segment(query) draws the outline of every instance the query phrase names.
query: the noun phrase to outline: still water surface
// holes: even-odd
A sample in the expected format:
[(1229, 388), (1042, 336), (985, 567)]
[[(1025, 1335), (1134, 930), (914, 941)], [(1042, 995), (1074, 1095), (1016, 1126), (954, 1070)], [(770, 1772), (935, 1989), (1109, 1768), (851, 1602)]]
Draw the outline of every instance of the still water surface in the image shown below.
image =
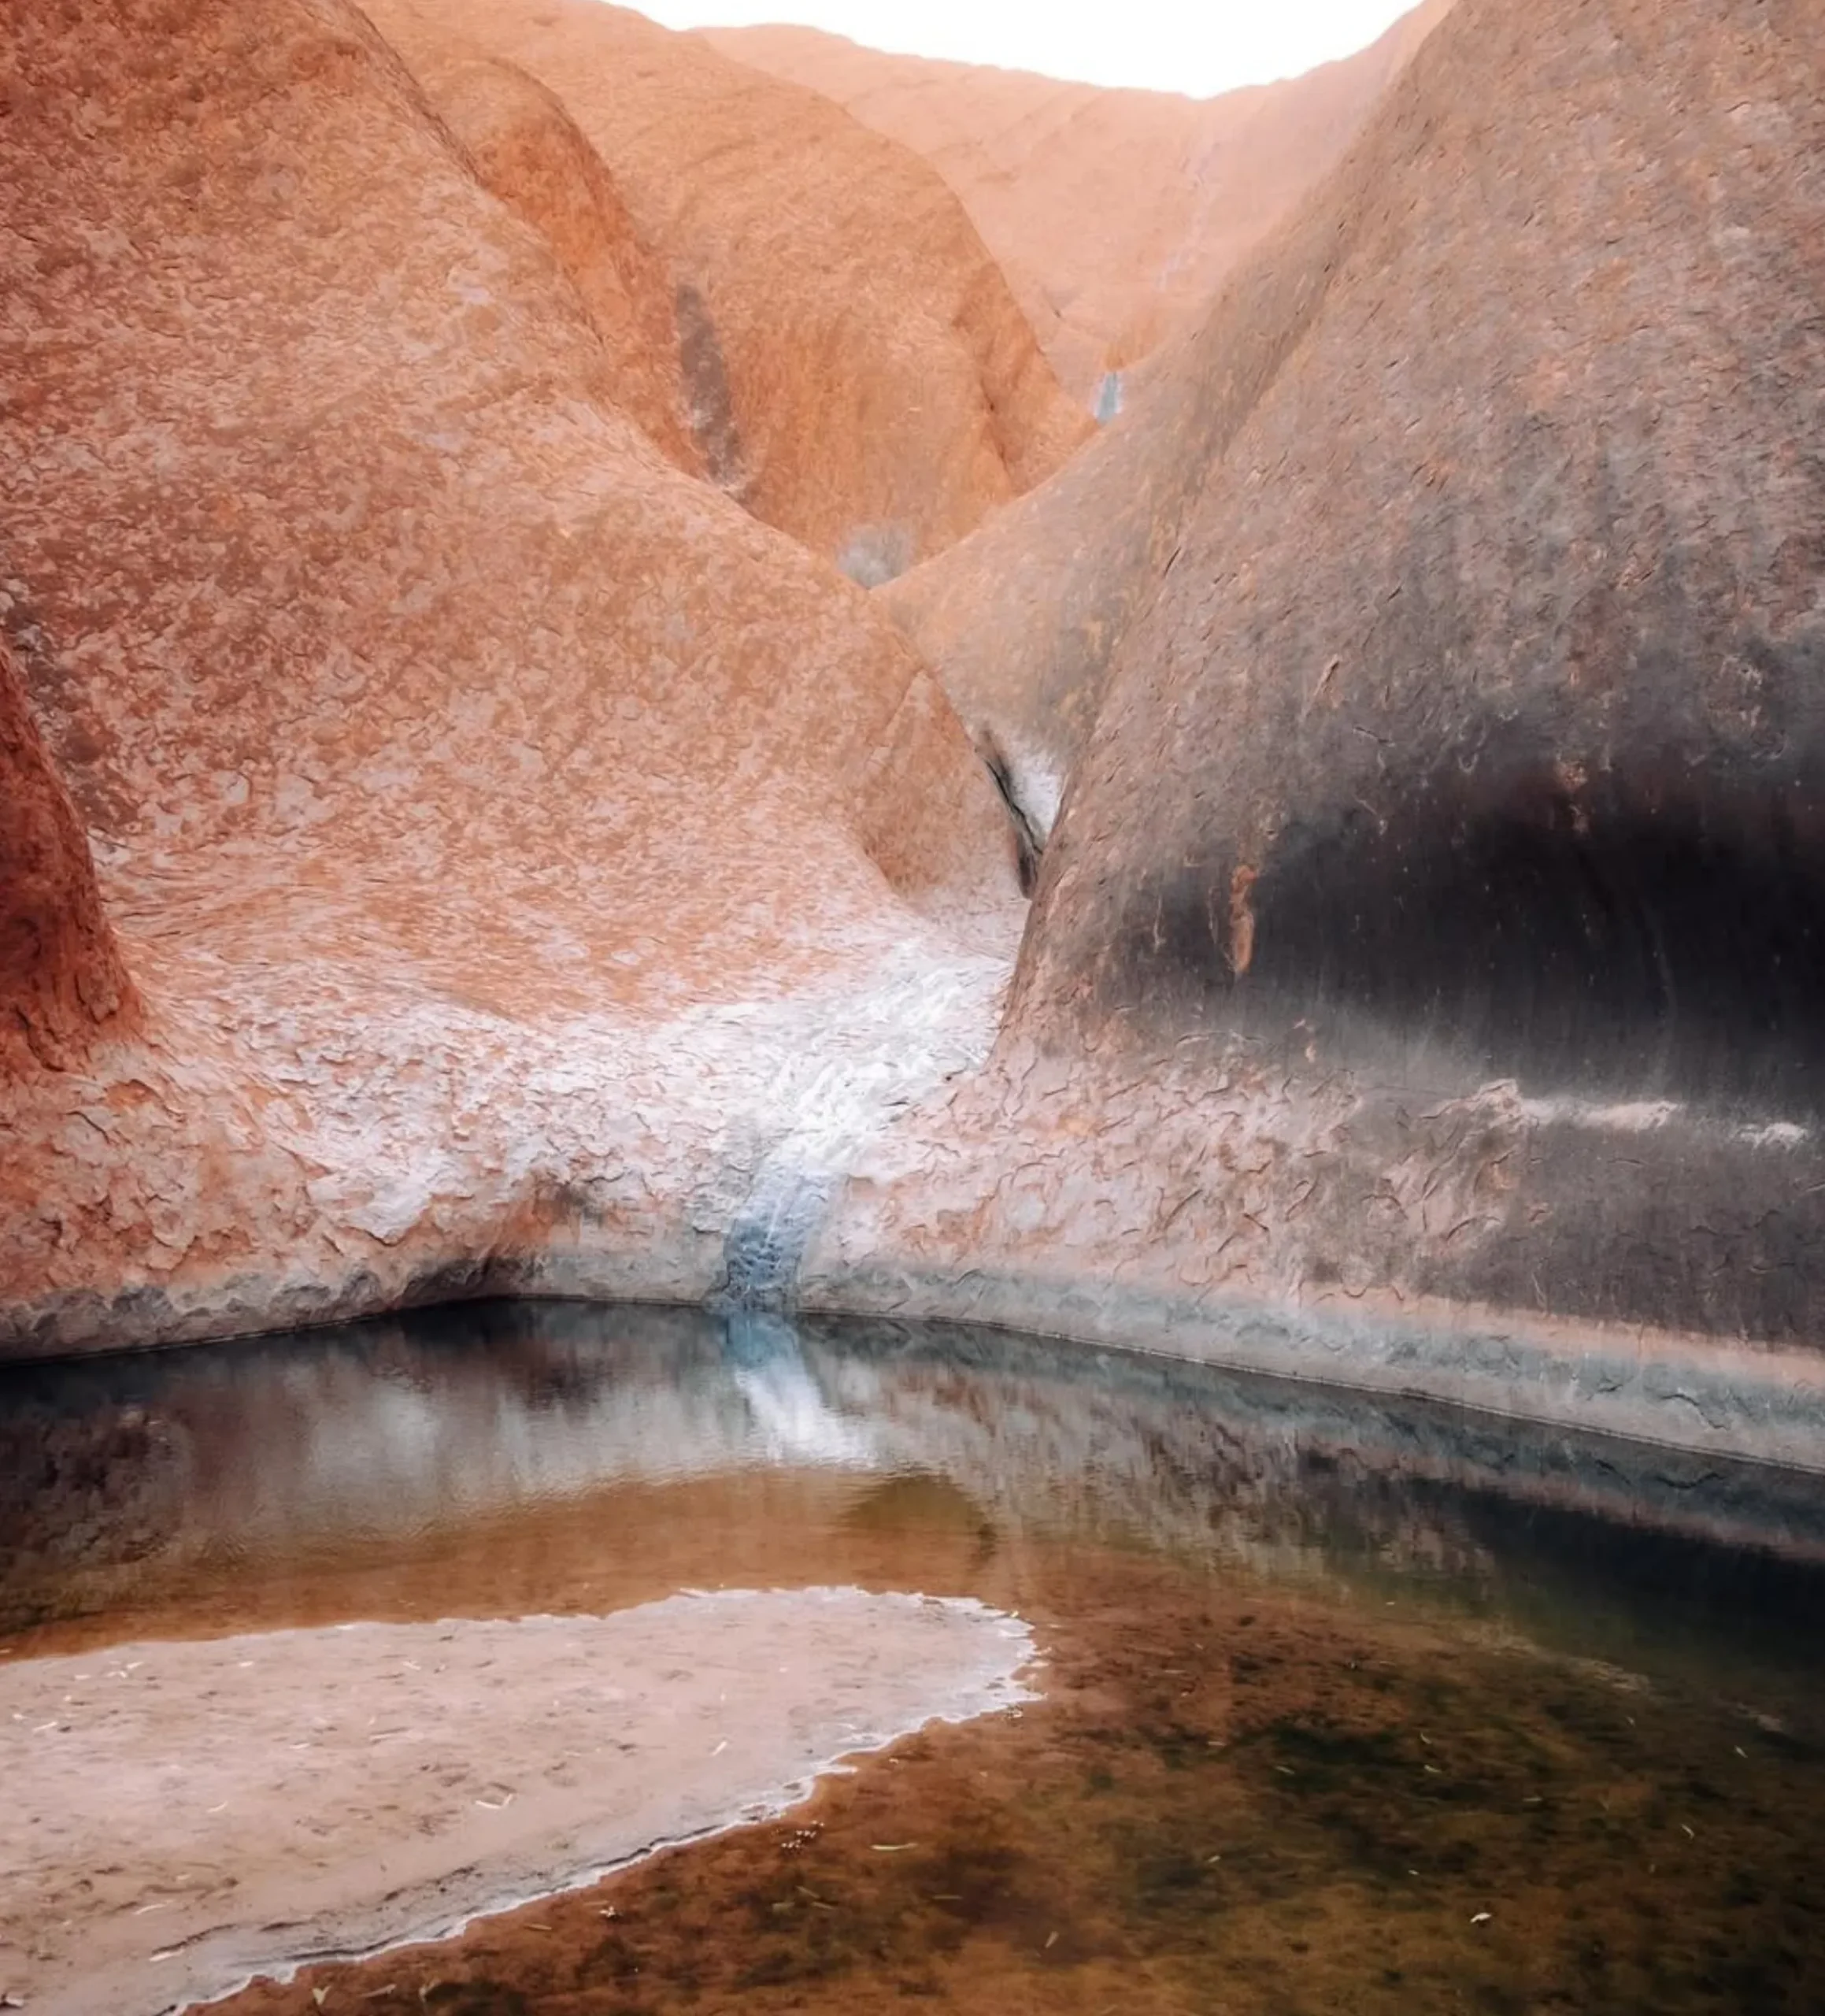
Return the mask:
[(825, 1787), (798, 1814), (658, 1856), (598, 1887), (479, 1923), (462, 1939), (256, 1986), (220, 2009), (615, 2016), (676, 2010), (1190, 2012), (1805, 2012), (1825, 2011), (1825, 1481), (1408, 1404), (957, 1329), (520, 1303), (451, 1310), (331, 1333), (0, 1374), (0, 1641), (17, 1658), (126, 1640), (342, 1621), (607, 1610), (685, 1589), (834, 1584), (974, 1595), (1031, 1619), (1046, 1658), (1041, 1703), (961, 1729), (935, 1729)]

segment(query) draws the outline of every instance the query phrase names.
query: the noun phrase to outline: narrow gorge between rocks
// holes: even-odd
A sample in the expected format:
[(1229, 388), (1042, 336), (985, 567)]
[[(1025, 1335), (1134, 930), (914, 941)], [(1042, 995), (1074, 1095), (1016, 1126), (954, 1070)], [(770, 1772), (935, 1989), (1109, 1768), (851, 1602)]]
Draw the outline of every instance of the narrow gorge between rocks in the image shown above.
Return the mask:
[(595, 2016), (898, 2007), (1175, 2016), (1814, 2016), (1825, 2005), (1818, 1694), (1825, 1451), (1825, 0), (1428, 0), (1311, 28), (1313, 67), (1248, 69), (1239, 17), (1135, 12), (1109, 58), (1156, 41), (1169, 72), (1146, 89), (1044, 74), (1066, 19), (1033, 14), (1031, 71), (656, 0), (679, 28), (598, 0), (10, 0), (0, 15), (0, 2006), (47, 2016), (409, 2010)]

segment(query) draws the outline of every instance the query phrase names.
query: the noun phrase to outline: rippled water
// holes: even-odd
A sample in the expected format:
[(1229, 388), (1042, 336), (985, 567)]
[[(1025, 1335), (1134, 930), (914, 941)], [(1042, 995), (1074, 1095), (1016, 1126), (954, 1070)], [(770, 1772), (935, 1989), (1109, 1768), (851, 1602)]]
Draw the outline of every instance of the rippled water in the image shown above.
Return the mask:
[(1825, 2010), (1825, 1480), (1183, 1366), (961, 1330), (521, 1303), (457, 1310), (317, 1336), (0, 1374), (0, 1640), (13, 1658), (120, 1640), (332, 1621), (607, 1610), (684, 1588), (833, 1583), (973, 1595), (1031, 1618), (1049, 1658), (1045, 1701), (1021, 1715), (927, 1735), (824, 1788), (809, 1813), (661, 1856), (596, 1889), (483, 1923), (461, 1940), (247, 1991), (240, 2010), (854, 2010), (920, 2002), (965, 2010), (1287, 2011)]

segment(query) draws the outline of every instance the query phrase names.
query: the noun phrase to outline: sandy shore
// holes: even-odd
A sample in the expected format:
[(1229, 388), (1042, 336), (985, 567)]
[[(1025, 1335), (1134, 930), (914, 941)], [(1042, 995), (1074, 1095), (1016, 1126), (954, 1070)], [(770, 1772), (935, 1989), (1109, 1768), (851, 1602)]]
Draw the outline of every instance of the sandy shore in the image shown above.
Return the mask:
[(0, 1987), (39, 2016), (154, 2016), (305, 1959), (442, 1934), (485, 1910), (567, 1886), (659, 1844), (781, 1810), (838, 1757), (882, 1745), (934, 1718), (965, 1719), (1025, 1698), (1016, 1675), (1033, 1654), (1026, 1626), (974, 1602), (828, 1590), (682, 1595), (609, 1616), (344, 1626), (188, 1643), (151, 1642), (0, 1666)]

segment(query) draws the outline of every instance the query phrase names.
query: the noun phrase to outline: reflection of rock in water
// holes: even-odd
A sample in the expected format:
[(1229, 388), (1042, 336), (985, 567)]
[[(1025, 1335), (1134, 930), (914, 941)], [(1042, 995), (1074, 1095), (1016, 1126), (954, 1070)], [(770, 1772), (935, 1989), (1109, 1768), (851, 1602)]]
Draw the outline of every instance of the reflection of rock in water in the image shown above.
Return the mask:
[(1595, 1531), (1657, 1531), (1804, 1560), (1825, 1561), (1825, 1477), (1542, 1427), (1417, 1399), (1383, 1398), (1153, 1356), (1080, 1347), (962, 1326), (805, 1317), (798, 1319), (803, 1350), (821, 1388), (845, 1413), (869, 1420), (884, 1465), (941, 1472), (983, 1503), (1008, 1515), (1126, 1528), (1159, 1545), (1195, 1545), (1272, 1566), (1368, 1557), (1394, 1569), (1475, 1576), (1487, 1565), (1506, 1530), (1552, 1510)]
[[(1421, 1402), (1376, 1399), (1157, 1358), (955, 1327), (792, 1319), (757, 1310), (703, 1312), (527, 1303), (438, 1311), (346, 1331), (78, 1367), (32, 1368), (0, 1380), (0, 1518), (22, 1543), (0, 1556), (0, 1627), (139, 1598), (232, 1546), (243, 1572), (396, 1542), (619, 1488), (778, 1469), (921, 1480), (887, 1500), (916, 1526), (982, 1520), (986, 1547), (1049, 1526), (1246, 1563), (1267, 1573), (1415, 1574), (1487, 1591), (1521, 1558), (1539, 1563), (1542, 1584), (1627, 1590), (1642, 1528), (1825, 1560), (1825, 1480), (1523, 1426)], [(1697, 1556), (1682, 1540), (1669, 1556), (1689, 1581)], [(1564, 1527), (1546, 1558), (1543, 1520), (1551, 1510)], [(1623, 1551), (1607, 1568), (1587, 1566), (1612, 1545)]]
[(188, 1440), (178, 1424), (136, 1405), (104, 1403), (95, 1410), (64, 1413), (29, 1403), (0, 1412), (0, 1619), (6, 1625), (82, 1606), (97, 1569), (138, 1563), (169, 1547), (184, 1521), (196, 1482)]
[(794, 1325), (779, 1314), (738, 1309), (723, 1316), (724, 1347), (736, 1385), (749, 1404), (769, 1459), (867, 1466), (875, 1459), (874, 1436), (868, 1425), (834, 1412), (806, 1365)]

